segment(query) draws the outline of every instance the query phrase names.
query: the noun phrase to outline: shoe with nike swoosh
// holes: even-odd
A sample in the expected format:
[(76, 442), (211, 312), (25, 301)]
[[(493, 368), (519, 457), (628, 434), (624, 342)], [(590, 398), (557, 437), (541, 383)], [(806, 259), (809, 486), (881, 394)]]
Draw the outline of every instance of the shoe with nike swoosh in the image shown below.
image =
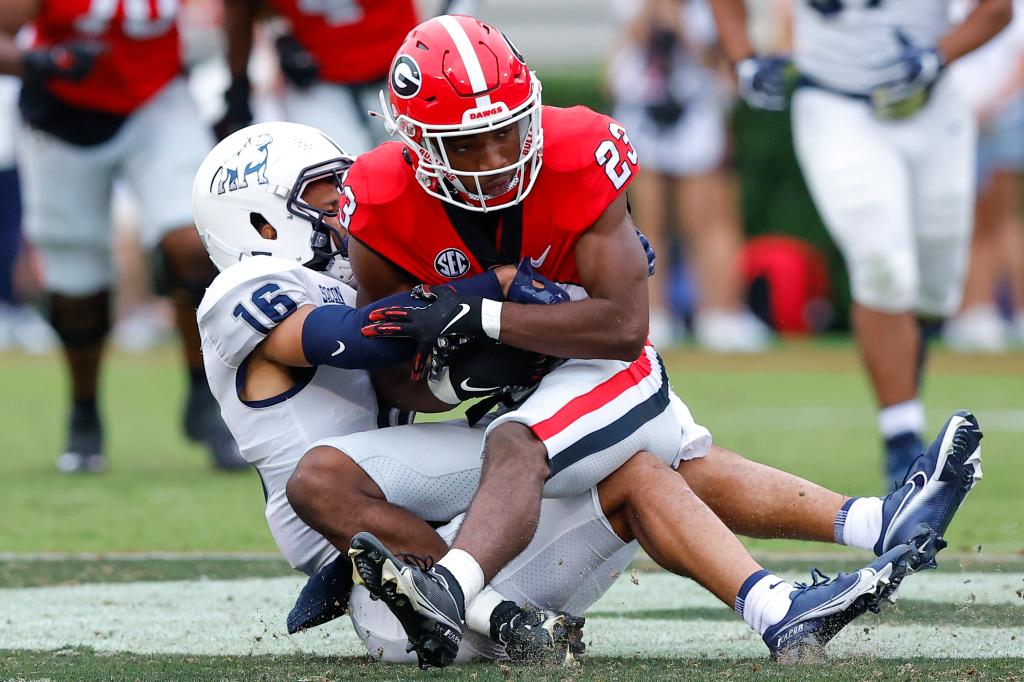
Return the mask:
[[(884, 498), (882, 509), (882, 525), (879, 538), (874, 548), (875, 554), (880, 555), (897, 545), (908, 543), (915, 545), (921, 552), (920, 563), (913, 566), (914, 570), (936, 567), (935, 554), (947, 545), (943, 535), (956, 512), (968, 493), (982, 476), (980, 440), (983, 436), (976, 417), (968, 411), (958, 411), (949, 418), (931, 446), (917, 458), (906, 475), (903, 486)], [(929, 541), (929, 531), (937, 536)]]
[(902, 544), (894, 547), (865, 567), (853, 573), (840, 573), (834, 579), (826, 577), (815, 568), (812, 572), (812, 581), (810, 585), (799, 583), (790, 595), (791, 605), (784, 619), (767, 629), (762, 636), (773, 660), (785, 662), (795, 662), (819, 657), (823, 652), (823, 647), (844, 627), (866, 611), (879, 612), (882, 600), (895, 601), (896, 593), (904, 577), (913, 571), (911, 567), (917, 556), (917, 551), (912, 545)]

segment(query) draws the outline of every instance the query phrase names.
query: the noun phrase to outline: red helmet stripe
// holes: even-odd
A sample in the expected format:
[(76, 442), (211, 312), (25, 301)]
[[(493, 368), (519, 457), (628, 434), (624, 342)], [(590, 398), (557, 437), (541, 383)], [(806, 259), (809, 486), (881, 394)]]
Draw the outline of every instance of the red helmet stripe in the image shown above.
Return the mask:
[[(436, 18), (446, 30), (454, 43), (467, 72), (473, 92), (479, 92), (489, 89), (478, 57), (468, 36), (463, 28), (456, 19), (448, 15), (443, 15)], [(492, 102), (489, 93), (476, 98), (476, 108), (492, 106)]]

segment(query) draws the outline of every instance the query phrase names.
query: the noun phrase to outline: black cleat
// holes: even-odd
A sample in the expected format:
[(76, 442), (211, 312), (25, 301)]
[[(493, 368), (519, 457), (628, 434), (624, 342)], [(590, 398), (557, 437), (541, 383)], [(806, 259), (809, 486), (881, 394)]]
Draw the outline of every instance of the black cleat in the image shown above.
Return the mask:
[(57, 469), (62, 473), (101, 473), (107, 470), (107, 461), (103, 453), (103, 427), (96, 409), (87, 409), (73, 408), (70, 418), (68, 444), (56, 463)]
[(367, 589), (373, 598), (382, 600), (399, 620), (409, 639), (408, 651), (416, 651), (420, 668), (445, 667), (455, 661), (462, 638), (462, 623), (464, 618), (461, 589), (446, 579), (447, 572), (424, 561), (402, 560), (391, 553), (371, 533), (361, 532), (354, 536), (348, 553), (353, 565), (353, 581)]
[(202, 445), (207, 449), (216, 468), (225, 471), (240, 471), (248, 468), (249, 464), (241, 455), (234, 439), (221, 417), (219, 405), (205, 385), (197, 385), (190, 388), (184, 415), (184, 430), (188, 439)]

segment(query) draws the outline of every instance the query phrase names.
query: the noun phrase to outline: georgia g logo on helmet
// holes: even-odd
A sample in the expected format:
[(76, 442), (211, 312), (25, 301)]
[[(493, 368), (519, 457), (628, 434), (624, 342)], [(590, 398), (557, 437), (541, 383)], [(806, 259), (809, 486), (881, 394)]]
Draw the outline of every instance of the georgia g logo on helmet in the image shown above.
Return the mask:
[(391, 74), (391, 88), (395, 95), (404, 99), (413, 98), (420, 90), (422, 83), (421, 71), (413, 58), (407, 55), (401, 55), (395, 60)]

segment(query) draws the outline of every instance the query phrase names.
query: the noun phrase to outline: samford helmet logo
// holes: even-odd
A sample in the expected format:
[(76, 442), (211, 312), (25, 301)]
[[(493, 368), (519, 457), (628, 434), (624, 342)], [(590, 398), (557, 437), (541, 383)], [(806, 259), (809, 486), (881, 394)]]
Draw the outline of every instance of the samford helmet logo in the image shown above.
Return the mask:
[(395, 61), (391, 73), (391, 89), (399, 98), (408, 99), (414, 97), (420, 90), (422, 83), (421, 71), (413, 58), (407, 55), (400, 55)]
[(217, 189), (217, 194), (223, 194), (227, 192), (248, 187), (247, 177), (255, 173), (258, 184), (267, 184), (268, 180), (266, 176), (268, 157), (268, 147), (274, 140), (268, 133), (262, 133), (248, 139), (244, 146), (224, 163), (218, 173), (219, 183)]
[(469, 110), (463, 113), (463, 124), (478, 120), (492, 117), (501, 114), (507, 113), (508, 109), (504, 102), (499, 102), (492, 105)]

